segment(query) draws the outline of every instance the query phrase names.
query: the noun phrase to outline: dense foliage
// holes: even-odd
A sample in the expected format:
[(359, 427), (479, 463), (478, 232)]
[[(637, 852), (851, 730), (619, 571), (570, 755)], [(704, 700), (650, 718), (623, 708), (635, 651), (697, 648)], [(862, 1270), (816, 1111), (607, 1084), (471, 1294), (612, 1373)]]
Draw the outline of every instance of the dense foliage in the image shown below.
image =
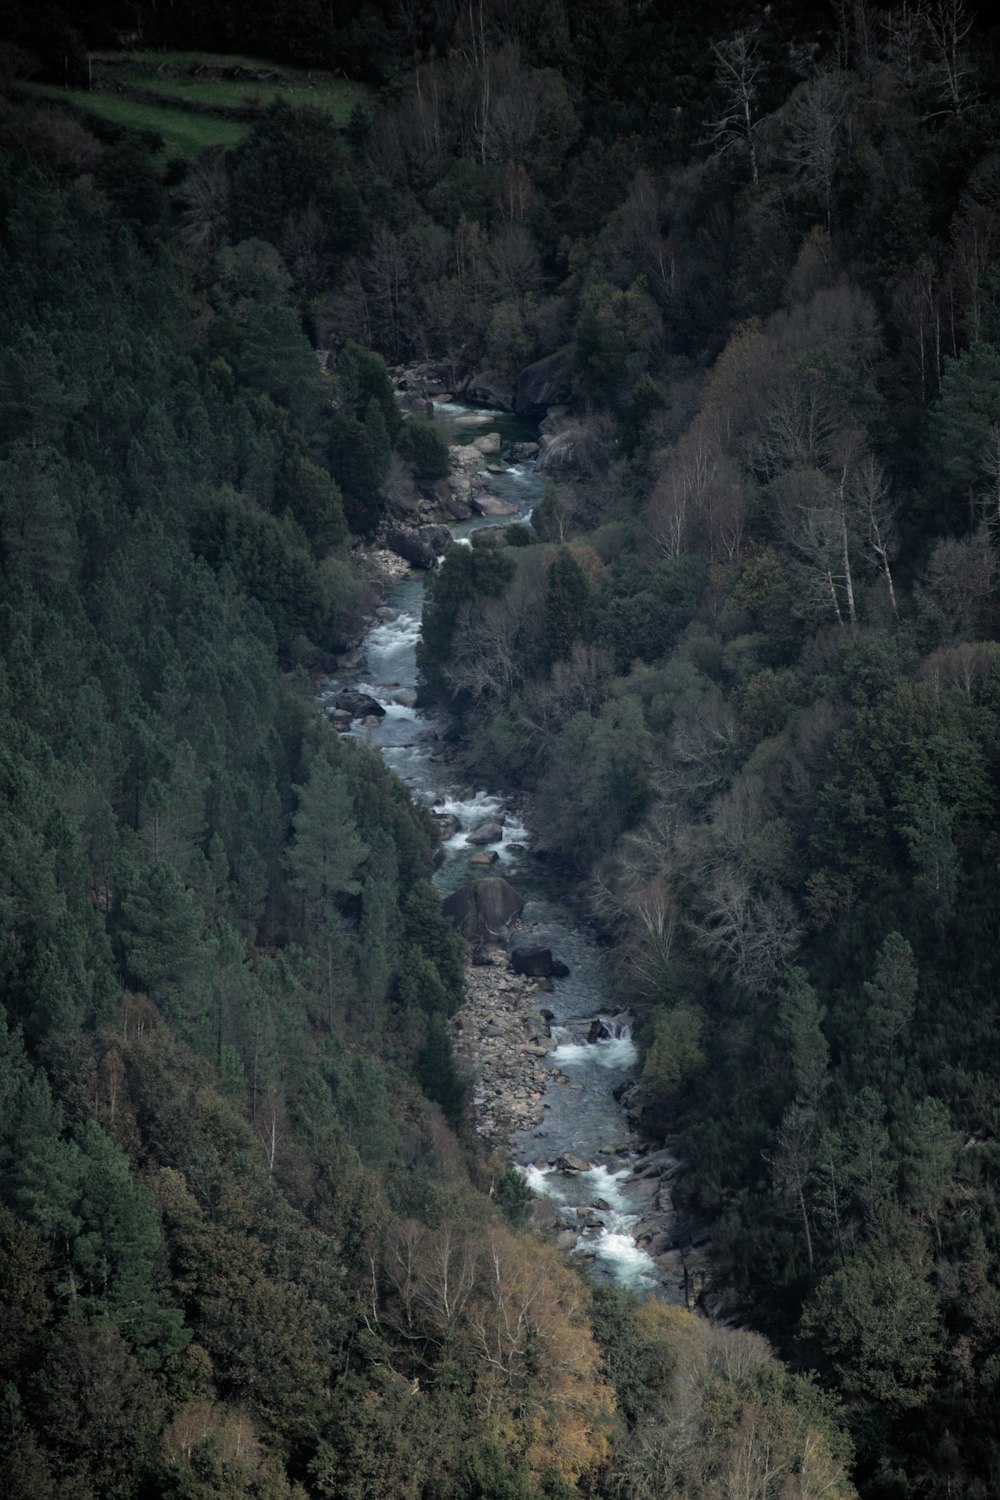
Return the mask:
[[(95, 0), (86, 8), (14, 6), (2, 55), (0, 118), (0, 993), (0, 1371), (4, 1480), (13, 1496), (455, 1496), (850, 1495), (844, 1465), (871, 1500), (995, 1494), (998, 1300), (996, 964), (1000, 654), (996, 598), (1000, 396), (997, 37), (960, 2), (719, 10), (659, 4), (151, 5), (141, 18), (146, 45), (239, 49), (364, 76), (383, 90), (343, 133), (320, 111), (271, 106), (236, 150), (164, 164), (153, 140), (30, 100), (18, 80), (86, 81), (88, 45), (112, 45), (137, 25), (134, 7)], [(401, 416), (383, 359), (426, 358), (511, 400), (523, 368), (551, 355), (573, 394), (548, 431), (564, 459), (534, 525), (451, 552), (433, 582), (422, 653), (425, 690), (447, 703), (469, 762), (532, 795), (543, 846), (588, 891), (646, 1027), (640, 1099), (646, 1131), (679, 1143), (681, 1210), (710, 1233), (712, 1306), (747, 1319), (813, 1379), (787, 1375), (757, 1336), (715, 1330), (676, 1309), (592, 1295), (556, 1255), (515, 1228), (523, 1207), (459, 1141), (465, 1099), (444, 1026), (461, 993), (460, 953), (433, 894), (431, 831), (369, 751), (337, 741), (312, 709), (310, 678), (351, 640), (365, 603), (348, 545), (445, 475), (435, 428)]]

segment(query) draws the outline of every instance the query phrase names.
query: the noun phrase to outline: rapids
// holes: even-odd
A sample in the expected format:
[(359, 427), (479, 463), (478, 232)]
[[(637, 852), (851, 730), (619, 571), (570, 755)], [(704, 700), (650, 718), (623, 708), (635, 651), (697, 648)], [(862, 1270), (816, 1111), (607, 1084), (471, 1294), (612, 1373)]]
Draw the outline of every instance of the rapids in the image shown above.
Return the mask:
[[(592, 1019), (617, 1013), (600, 950), (566, 896), (530, 850), (531, 832), (517, 820), (503, 796), (488, 790), (458, 786), (441, 751), (442, 726), (431, 711), (397, 703), (417, 686), (416, 646), (419, 639), (424, 586), (422, 576), (410, 575), (387, 588), (386, 603), (397, 612), (395, 620), (372, 625), (362, 643), (365, 664), (358, 670), (338, 674), (321, 696), (329, 701), (347, 685), (376, 697), (386, 714), (375, 727), (354, 726), (353, 734), (376, 747), (418, 801), (457, 818), (462, 828), (442, 845), (444, 859), (434, 877), (442, 897), (479, 873), (467, 864), (474, 850), (466, 835), (486, 821), (504, 821), (496, 871), (512, 882), (527, 901), (515, 941), (545, 944), (569, 967), (569, 976), (554, 981), (554, 992), (544, 999), (555, 1016), (550, 1026), (557, 1046), (550, 1060), (566, 1077), (546, 1090), (541, 1123), (511, 1139), (512, 1156), (534, 1193), (550, 1198), (565, 1229), (579, 1231), (574, 1252), (588, 1257), (593, 1273), (644, 1293), (677, 1291), (631, 1234), (643, 1213), (624, 1187), (637, 1146), (613, 1091), (632, 1077), (638, 1052), (620, 1015), (616, 1034), (590, 1044), (586, 1039)], [(503, 524), (528, 520), (544, 486), (529, 464), (516, 464), (493, 476), (495, 488), (519, 507)], [(461, 423), (468, 411), (452, 403), (440, 413), (452, 421), (455, 442), (484, 430), (481, 422)], [(591, 1170), (572, 1176), (553, 1166), (566, 1151), (587, 1159)], [(476, 517), (450, 527), (457, 542), (467, 541), (472, 531), (497, 522)], [(488, 430), (505, 429), (497, 414), (489, 414)], [(522, 434), (504, 432), (505, 443)]]

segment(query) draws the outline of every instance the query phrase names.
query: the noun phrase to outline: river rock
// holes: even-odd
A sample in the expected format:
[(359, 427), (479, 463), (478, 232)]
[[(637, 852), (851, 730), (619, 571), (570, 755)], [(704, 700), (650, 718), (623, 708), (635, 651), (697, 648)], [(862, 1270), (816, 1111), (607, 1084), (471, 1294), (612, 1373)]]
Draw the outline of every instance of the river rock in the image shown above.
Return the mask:
[(385, 543), (388, 548), (413, 566), (423, 570), (429, 570), (436, 566), (438, 555), (430, 545), (420, 537), (418, 533), (398, 526), (386, 528)]
[(481, 825), (467, 835), (467, 844), (474, 846), (486, 846), (502, 842), (503, 831), (502, 826), (495, 822), (488, 822)]
[(468, 863), (470, 867), (479, 868), (487, 868), (499, 862), (499, 854), (494, 850), (480, 850), (470, 856)]
[(369, 695), (354, 689), (347, 689), (341, 691), (334, 700), (335, 707), (350, 713), (353, 718), (359, 718), (374, 717), (378, 719), (385, 716), (385, 710), (379, 702)]
[(363, 665), (364, 659), (363, 653), (358, 647), (340, 655), (336, 659), (336, 663), (339, 670), (350, 671), (358, 670)]
[(335, 708), (328, 711), (328, 717), (331, 724), (338, 733), (343, 733), (349, 731), (353, 720), (353, 716), (349, 711)]
[(564, 978), (569, 976), (570, 972), (569, 966), (563, 961), (553, 957), (550, 974), (551, 978)]
[(565, 1153), (558, 1158), (556, 1165), (558, 1170), (565, 1175), (573, 1175), (590, 1171), (590, 1163), (584, 1159), (571, 1153)]
[(569, 344), (523, 369), (518, 377), (514, 399), (514, 409), (517, 414), (524, 415), (568, 401), (572, 393), (570, 376), (573, 362), (574, 346)]
[(415, 690), (407, 689), (403, 689), (393, 693), (393, 700), (398, 706), (409, 708), (414, 708), (417, 703), (417, 694)]
[(376, 608), (374, 612), (375, 618), (381, 622), (388, 623), (395, 621), (398, 617), (398, 612), (390, 606), (382, 605)]
[(484, 491), (469, 496), (469, 503), (473, 511), (484, 517), (501, 517), (516, 514), (518, 509), (516, 504), (498, 496)]
[(551, 949), (544, 946), (535, 944), (522, 946), (514, 949), (510, 955), (511, 966), (515, 973), (537, 977), (549, 977), (552, 972), (553, 959)]
[(508, 882), (499, 877), (489, 877), (463, 886), (444, 899), (442, 909), (466, 939), (478, 945), (499, 941), (512, 923), (520, 914), (524, 906), (523, 898)]
[(527, 441), (512, 445), (507, 453), (511, 463), (522, 463), (536, 458), (539, 451), (539, 443), (535, 441)]
[(456, 521), (469, 519), (473, 513), (465, 498), (470, 484), (467, 476), (453, 475), (445, 483), (436, 490), (438, 511), (445, 519)]
[(419, 539), (431, 548), (435, 555), (435, 559), (443, 554), (452, 543), (453, 537), (449, 528), (443, 525), (420, 526), (418, 533)]
[(612, 1040), (619, 1037), (630, 1028), (630, 1017), (622, 1012), (610, 1017), (600, 1016), (594, 1019), (587, 1034), (587, 1042), (592, 1044), (602, 1040)]
[(497, 432), (490, 432), (474, 438), (471, 445), (481, 454), (495, 454), (501, 452), (501, 435)]
[(456, 815), (449, 813), (432, 813), (431, 816), (434, 822), (438, 838), (443, 842), (451, 838), (461, 830), (461, 821)]

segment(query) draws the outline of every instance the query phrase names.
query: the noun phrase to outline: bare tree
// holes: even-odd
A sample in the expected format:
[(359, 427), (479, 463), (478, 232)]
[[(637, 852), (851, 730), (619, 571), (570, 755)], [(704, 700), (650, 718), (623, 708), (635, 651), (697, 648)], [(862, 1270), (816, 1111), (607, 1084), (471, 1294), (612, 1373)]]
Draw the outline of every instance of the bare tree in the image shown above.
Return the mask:
[(885, 580), (893, 616), (898, 620), (899, 614), (891, 568), (891, 558), (895, 553), (898, 543), (895, 511), (881, 467), (871, 455), (867, 455), (855, 468), (850, 477), (848, 503), (857, 515), (862, 530), (866, 535), (877, 565)]
[(702, 698), (678, 711), (670, 744), (670, 756), (656, 775), (657, 789), (668, 799), (680, 798), (703, 801), (725, 784), (735, 765), (739, 749), (739, 737), (734, 713), (718, 689), (713, 686)]
[(964, 46), (972, 29), (973, 22), (964, 5), (964, 0), (936, 0), (923, 11), (934, 58), (940, 96), (947, 109), (960, 114), (966, 102), (966, 90), (969, 68)]
[(723, 92), (723, 114), (711, 124), (711, 139), (721, 151), (736, 143), (744, 145), (750, 160), (752, 179), (755, 186), (760, 184), (755, 139), (756, 104), (762, 67), (753, 32), (739, 31), (731, 39), (711, 46), (716, 63), (716, 78)]
[(796, 362), (775, 382), (755, 420), (750, 423), (740, 445), (746, 458), (763, 478), (771, 480), (787, 473), (821, 469), (826, 463), (832, 443), (843, 423), (843, 407), (838, 393), (814, 370)]
[(780, 490), (779, 517), (785, 538), (799, 560), (801, 576), (807, 588), (803, 603), (808, 609), (811, 593), (817, 615), (830, 610), (839, 626), (854, 622), (853, 589), (849, 571), (850, 565), (842, 491), (823, 474), (813, 469), (788, 474)]
[(988, 619), (988, 612), (992, 606), (997, 579), (996, 559), (987, 525), (982, 524), (972, 534), (961, 538), (945, 538), (936, 545), (927, 566), (923, 587), (924, 596), (942, 612), (956, 635), (970, 635), (981, 633)]
[(794, 96), (790, 113), (787, 155), (789, 163), (816, 194), (823, 206), (827, 229), (831, 228), (833, 209), (833, 186), (841, 152), (848, 102), (844, 79), (839, 74), (823, 73), (800, 87)]
[(675, 557), (697, 545), (712, 562), (720, 555), (732, 559), (741, 549), (747, 513), (744, 489), (735, 465), (723, 454), (708, 421), (697, 421), (674, 450), (654, 489), (647, 520), (656, 548), (666, 556)]
[(801, 934), (791, 901), (777, 886), (755, 889), (751, 879), (731, 861), (711, 871), (696, 896), (696, 913), (689, 925), (698, 944), (752, 1001), (777, 984), (791, 960)]
[(905, 89), (912, 90), (916, 87), (922, 74), (927, 36), (923, 4), (919, 1), (915, 6), (904, 0), (903, 3), (883, 15), (881, 22), (883, 52), (893, 73)]

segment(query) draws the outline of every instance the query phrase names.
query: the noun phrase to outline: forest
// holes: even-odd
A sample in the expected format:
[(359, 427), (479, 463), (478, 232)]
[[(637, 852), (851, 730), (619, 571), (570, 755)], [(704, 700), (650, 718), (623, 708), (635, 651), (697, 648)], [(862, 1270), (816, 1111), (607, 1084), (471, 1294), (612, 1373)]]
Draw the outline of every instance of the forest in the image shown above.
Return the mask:
[[(1000, 1491), (1000, 1161), (1000, 29), (966, 0), (781, 0), (755, 8), (645, 0), (317, 0), (280, 4), (17, 1), (0, 26), (0, 1458), (10, 1500), (321, 1500), (708, 1500), (986, 1500)], [(447, 1024), (462, 1000), (464, 950), (434, 891), (435, 827), (377, 756), (324, 721), (315, 686), (359, 637), (374, 600), (359, 560), (393, 517), (443, 484), (448, 455), (433, 422), (402, 413), (393, 378), (420, 365), (440, 384), (539, 423), (547, 490), (530, 527), (484, 530), (431, 574), (420, 656), (423, 698), (447, 714), (455, 763), (522, 800), (551, 871), (577, 891), (642, 1032), (634, 1105), (645, 1139), (678, 1152), (677, 1209), (708, 1236), (711, 1295), (699, 1312), (597, 1286), (529, 1227), (521, 1178), (480, 1147)], [(93, 57), (140, 45), (150, 53), (235, 54), (357, 87), (349, 117), (285, 97), (251, 107), (231, 141), (178, 155), (155, 129), (81, 105)]]

